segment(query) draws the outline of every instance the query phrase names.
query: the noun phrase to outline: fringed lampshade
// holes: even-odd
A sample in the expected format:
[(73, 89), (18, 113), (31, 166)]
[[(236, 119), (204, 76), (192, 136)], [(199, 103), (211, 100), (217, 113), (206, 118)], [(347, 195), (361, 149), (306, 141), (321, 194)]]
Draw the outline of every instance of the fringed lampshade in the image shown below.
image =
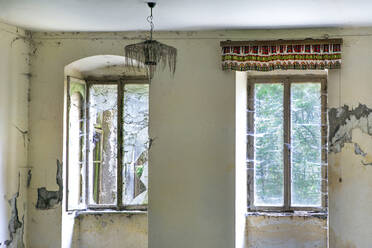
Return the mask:
[(172, 75), (174, 75), (176, 67), (177, 49), (152, 39), (152, 37), (154, 26), (153, 21), (152, 10), (155, 5), (155, 2), (148, 2), (148, 6), (150, 7), (151, 11), (151, 15), (147, 19), (151, 26), (150, 35), (150, 39), (148, 39), (143, 42), (138, 43), (129, 45), (125, 47), (125, 55), (127, 64), (132, 65), (132, 66), (136, 64), (136, 61), (140, 62), (149, 67), (150, 78), (152, 77), (156, 69), (156, 66), (161, 62), (163, 66), (163, 69), (168, 65), (170, 71)]

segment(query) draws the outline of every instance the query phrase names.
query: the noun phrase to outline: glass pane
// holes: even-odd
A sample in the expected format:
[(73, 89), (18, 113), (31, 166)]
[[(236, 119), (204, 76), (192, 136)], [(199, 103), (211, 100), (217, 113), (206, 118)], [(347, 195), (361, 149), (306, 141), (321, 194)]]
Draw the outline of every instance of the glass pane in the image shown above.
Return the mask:
[(283, 182), (284, 178), (283, 169), (283, 84), (255, 84), (255, 107), (254, 122), (255, 126), (254, 141), (255, 142), (254, 149), (255, 166), (254, 169), (254, 187), (255, 191), (254, 204), (257, 206), (283, 206)]
[(292, 179), (292, 206), (321, 206), (321, 94), (321, 87), (320, 83), (297, 83), (291, 85), (291, 143), (292, 147), (291, 151)]
[(83, 81), (82, 83), (76, 82), (70, 82), (69, 97), (70, 95), (69, 118), (69, 124), (68, 153), (68, 207), (69, 210), (82, 208), (84, 194), (83, 191), (85, 160), (85, 110), (85, 85)]
[(89, 152), (89, 204), (116, 204), (117, 190), (117, 85), (92, 85), (90, 89), (89, 96), (89, 139), (90, 143)]
[(123, 205), (140, 205), (147, 204), (148, 195), (147, 191), (148, 185), (148, 133), (149, 107), (149, 86), (142, 84), (131, 84), (125, 85), (124, 100), (124, 155), (123, 153), (124, 166), (123, 170), (124, 186), (125, 191), (124, 194)]

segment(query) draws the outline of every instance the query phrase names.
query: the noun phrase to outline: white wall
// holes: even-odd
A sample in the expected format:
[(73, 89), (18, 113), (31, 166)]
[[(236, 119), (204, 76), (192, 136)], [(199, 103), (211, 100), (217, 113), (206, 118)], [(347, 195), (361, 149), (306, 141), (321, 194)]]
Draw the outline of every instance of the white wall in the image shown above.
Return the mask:
[[(5, 247), (5, 240), (11, 240), (8, 229), (8, 224), (13, 225), (15, 222), (17, 227), (13, 236), (13, 241), (9, 243), (9, 247), (15, 247), (26, 241), (26, 228), (22, 234), (26, 218), (26, 201), (27, 197), (26, 184), (26, 179), (28, 172), (27, 164), (28, 128), (28, 97), (29, 81), (28, 77), (29, 69), (29, 63), (28, 59), (29, 47), (25, 32), (21, 29), (0, 23), (0, 200), (0, 247)], [(14, 205), (16, 200), (16, 207), (11, 205), (11, 201)], [(16, 215), (16, 210), (18, 210), (18, 215)]]
[(186, 39), (176, 40), (165, 40), (169, 44), (178, 48), (177, 72), (174, 78), (170, 78), (168, 74), (164, 73), (157, 76), (152, 83), (150, 91), (150, 136), (156, 138), (150, 152), (149, 175), (149, 248), (172, 247), (182, 248), (201, 247), (218, 247), (225, 248), (234, 246), (235, 187), (234, 183), (235, 139), (235, 75), (231, 73), (225, 73), (219, 69), (220, 49), (218, 40), (198, 39)]
[[(325, 35), (344, 39), (343, 66), (341, 70), (330, 71), (329, 90), (329, 108), (338, 107), (345, 104), (355, 108), (360, 102), (372, 108), (370, 73), (372, 66), (372, 28), (344, 29), (257, 30), (247, 31), (193, 32), (174, 32), (158, 33), (156, 38), (179, 49), (176, 75), (172, 78), (165, 72), (156, 75), (150, 88), (150, 134), (155, 140), (150, 152), (149, 231), (149, 248), (175, 247), (180, 248), (202, 247), (227, 248), (234, 247), (235, 185), (235, 79), (234, 73), (221, 71), (219, 41), (224, 40), (286, 39), (321, 38)], [(32, 57), (30, 121), (31, 138), (29, 162), (33, 169), (34, 178), (29, 191), (28, 206), (29, 215), (28, 240), (32, 248), (56, 247), (60, 245), (61, 207), (50, 210), (36, 210), (37, 187), (46, 187), (51, 190), (58, 190), (55, 180), (55, 158), (62, 159), (63, 69), (65, 65), (84, 57), (102, 54), (122, 55), (124, 45), (135, 42), (129, 38), (143, 37), (144, 33), (33, 33), (37, 51)], [(369, 182), (372, 175), (372, 167), (362, 165), (358, 156), (348, 144), (340, 153), (331, 154), (329, 162), (330, 170), (330, 248), (354, 247), (363, 248), (372, 242), (371, 228), (372, 186)], [(353, 135), (368, 153), (371, 136), (361, 133)], [(340, 173), (343, 179), (339, 182)]]

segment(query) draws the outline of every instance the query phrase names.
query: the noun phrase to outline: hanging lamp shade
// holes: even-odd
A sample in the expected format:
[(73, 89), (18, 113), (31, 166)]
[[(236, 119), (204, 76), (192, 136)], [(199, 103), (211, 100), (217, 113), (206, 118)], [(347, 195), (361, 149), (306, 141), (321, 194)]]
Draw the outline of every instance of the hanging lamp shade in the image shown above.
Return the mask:
[(176, 67), (177, 48), (175, 48), (159, 42), (155, 40), (146, 40), (146, 41), (134, 44), (129, 45), (125, 47), (125, 55), (128, 64), (133, 65), (135, 64), (135, 61), (141, 62), (149, 67), (151, 74), (155, 71), (157, 65), (162, 63), (163, 69), (168, 65), (170, 72), (174, 75)]
[(152, 10), (155, 5), (155, 2), (149, 2), (147, 3), (151, 10), (151, 15), (147, 19), (151, 26), (150, 33), (150, 38), (142, 42), (137, 43), (125, 46), (125, 55), (127, 64), (133, 66), (136, 64), (139, 66), (137, 62), (140, 62), (149, 68), (150, 77), (152, 77), (156, 69), (157, 65), (162, 64), (163, 68), (168, 67), (172, 75), (174, 75), (176, 67), (177, 49), (152, 39), (154, 26), (153, 21)]

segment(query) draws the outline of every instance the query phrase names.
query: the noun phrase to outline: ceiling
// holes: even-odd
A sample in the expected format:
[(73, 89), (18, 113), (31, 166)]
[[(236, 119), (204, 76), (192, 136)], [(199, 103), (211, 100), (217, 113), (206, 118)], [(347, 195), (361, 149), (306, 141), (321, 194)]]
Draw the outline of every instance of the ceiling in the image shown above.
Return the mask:
[[(357, 26), (367, 26), (372, 25), (372, 0), (268, 0), (264, 1), (242, 0), (157, 0), (157, 5), (154, 10), (155, 30), (190, 30), (223, 29), (272, 28), (314, 27)], [(49, 31), (124, 31), (147, 30), (149, 25), (145, 20), (150, 11), (143, 0), (65, 0), (61, 1), (51, 0), (0, 0), (0, 21), (22, 27), (30, 30)]]

